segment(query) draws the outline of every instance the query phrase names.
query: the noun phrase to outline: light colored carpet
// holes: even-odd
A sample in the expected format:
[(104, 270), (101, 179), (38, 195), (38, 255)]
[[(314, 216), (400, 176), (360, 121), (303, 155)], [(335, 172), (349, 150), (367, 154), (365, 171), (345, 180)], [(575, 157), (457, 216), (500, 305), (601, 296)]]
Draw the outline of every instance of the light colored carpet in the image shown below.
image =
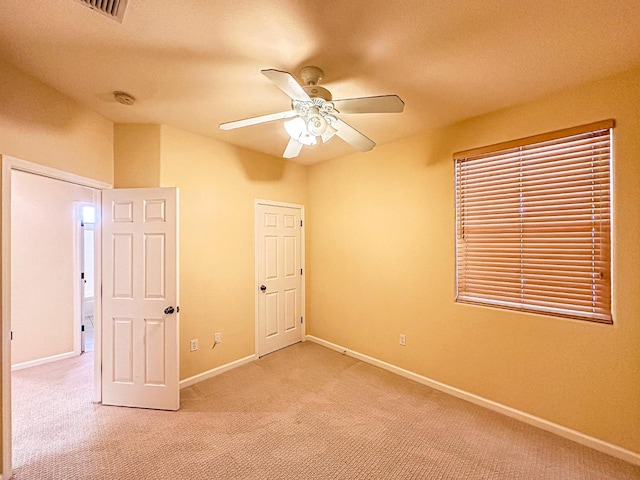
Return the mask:
[(257, 361), (183, 390), (181, 408), (177, 413), (103, 406), (91, 404), (92, 354), (15, 372), (13, 376), (14, 470), (16, 480), (47, 479), (407, 479), (640, 479), (640, 468), (514, 420), (431, 389), (309, 342), (278, 351)]

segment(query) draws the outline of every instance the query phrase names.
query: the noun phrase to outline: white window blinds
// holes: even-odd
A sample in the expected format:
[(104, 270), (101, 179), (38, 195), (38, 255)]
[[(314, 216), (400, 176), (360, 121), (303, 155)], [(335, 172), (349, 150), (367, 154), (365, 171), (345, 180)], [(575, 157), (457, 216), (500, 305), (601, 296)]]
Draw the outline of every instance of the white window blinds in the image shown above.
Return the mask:
[(465, 152), (454, 155), (456, 171), (456, 209), (457, 301), (466, 302), (611, 323), (610, 228), (610, 180), (612, 119), (592, 124)]

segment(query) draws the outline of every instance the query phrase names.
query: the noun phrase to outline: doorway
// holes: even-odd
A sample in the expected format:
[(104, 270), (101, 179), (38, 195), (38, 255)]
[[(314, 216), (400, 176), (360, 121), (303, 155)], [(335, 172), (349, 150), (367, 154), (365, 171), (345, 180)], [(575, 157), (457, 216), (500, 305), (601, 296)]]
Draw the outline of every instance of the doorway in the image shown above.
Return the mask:
[(81, 319), (82, 301), (79, 258), (83, 243), (76, 238), (76, 205), (80, 202), (89, 205), (94, 195), (94, 189), (14, 169), (11, 173), (11, 325), (12, 336), (11, 351), (13, 370), (34, 366), (76, 356), (81, 354)]
[[(10, 478), (12, 473), (12, 460), (11, 379), (12, 349), (11, 338), (13, 310), (12, 301), (12, 249), (20, 250), (21, 245), (13, 243), (12, 227), (23, 223), (32, 222), (41, 213), (37, 207), (28, 209), (26, 214), (12, 220), (12, 192), (14, 185), (14, 175), (32, 175), (40, 180), (44, 179), (64, 185), (70, 185), (89, 191), (88, 202), (96, 205), (100, 203), (101, 189), (110, 188), (110, 185), (47, 167), (20, 160), (12, 157), (2, 156), (2, 321), (2, 465), (2, 478)], [(100, 398), (100, 344), (99, 340), (100, 310), (100, 300), (98, 295), (94, 301), (95, 307), (94, 322), (96, 326), (95, 360), (93, 370), (95, 379), (93, 397), (98, 402)], [(67, 354), (80, 346), (80, 330), (72, 327), (73, 347), (70, 350), (68, 336), (62, 335), (58, 338), (67, 337), (54, 349), (45, 350), (45, 360)], [(70, 282), (73, 292), (72, 318), (79, 318), (81, 308), (79, 283), (72, 278)], [(45, 251), (56, 243), (50, 230), (43, 227), (37, 238), (45, 245)], [(51, 335), (57, 336), (58, 332), (51, 328), (46, 329), (37, 323), (31, 330), (35, 335), (44, 330)], [(74, 256), (72, 247), (65, 256), (66, 268), (73, 270)], [(45, 274), (32, 266), (32, 277), (27, 276), (28, 283)], [(100, 264), (95, 263), (95, 279), (100, 280)], [(100, 254), (100, 242), (95, 242), (94, 249), (97, 259)], [(71, 222), (74, 217), (73, 208), (68, 211), (68, 218)], [(33, 338), (23, 332), (21, 336), (24, 341)], [(52, 278), (59, 279), (58, 272), (53, 269)], [(73, 243), (74, 239), (73, 226), (69, 225)], [(100, 286), (96, 280), (95, 289), (99, 290)], [(27, 356), (32, 354), (27, 347)], [(30, 250), (22, 254), (29, 256)]]
[(79, 271), (80, 292), (81, 344), (80, 353), (92, 352), (94, 348), (95, 326), (94, 318), (95, 306), (95, 270), (94, 266), (96, 261), (95, 252), (95, 228), (96, 208), (95, 204), (79, 203), (76, 208), (76, 224), (78, 228), (78, 251), (77, 260), (79, 264)]

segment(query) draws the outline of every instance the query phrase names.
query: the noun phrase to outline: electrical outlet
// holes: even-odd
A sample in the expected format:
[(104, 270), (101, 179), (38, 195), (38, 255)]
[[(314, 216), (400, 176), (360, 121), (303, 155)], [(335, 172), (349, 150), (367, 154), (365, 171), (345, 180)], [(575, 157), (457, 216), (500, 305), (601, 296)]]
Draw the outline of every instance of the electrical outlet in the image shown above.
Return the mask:
[(214, 335), (214, 343), (217, 344), (221, 343), (221, 332), (216, 332)]
[(406, 335), (404, 334), (400, 334), (399, 338), (399, 342), (401, 346), (406, 346)]
[(190, 351), (193, 352), (198, 350), (198, 339), (192, 339), (190, 342)]

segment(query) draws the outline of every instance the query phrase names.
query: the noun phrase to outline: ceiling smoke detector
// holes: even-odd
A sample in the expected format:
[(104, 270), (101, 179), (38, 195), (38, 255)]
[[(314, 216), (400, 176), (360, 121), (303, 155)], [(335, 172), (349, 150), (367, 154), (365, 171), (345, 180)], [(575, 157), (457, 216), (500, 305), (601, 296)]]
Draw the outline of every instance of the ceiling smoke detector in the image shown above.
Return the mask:
[(135, 97), (125, 92), (119, 91), (114, 91), (113, 94), (114, 98), (117, 102), (122, 104), (125, 105), (133, 105), (135, 102)]
[(129, 0), (75, 0), (78, 2), (120, 23), (122, 23), (126, 7)]

